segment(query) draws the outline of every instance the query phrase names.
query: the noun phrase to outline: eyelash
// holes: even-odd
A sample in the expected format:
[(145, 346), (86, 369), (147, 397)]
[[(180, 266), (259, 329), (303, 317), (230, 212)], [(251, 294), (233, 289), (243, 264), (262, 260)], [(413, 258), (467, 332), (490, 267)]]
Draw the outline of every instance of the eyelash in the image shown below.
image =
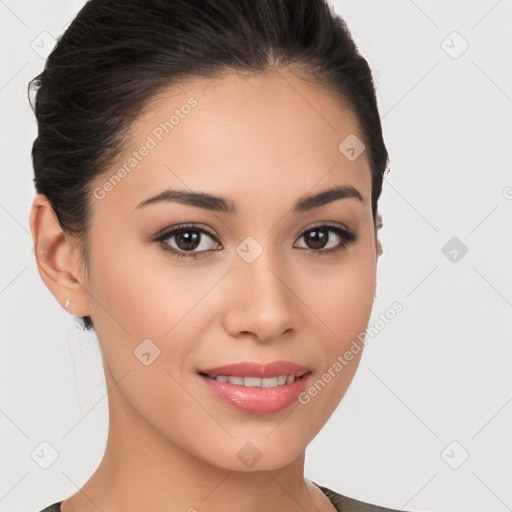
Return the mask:
[[(196, 252), (180, 252), (163, 242), (172, 236), (189, 230), (206, 234), (219, 244), (217, 237), (207, 229), (198, 227), (194, 225), (184, 224), (180, 224), (160, 234), (155, 235), (152, 239), (153, 242), (161, 242), (163, 250), (179, 257), (190, 257), (196, 259), (199, 254), (214, 251), (219, 249)], [(301, 234), (299, 238), (303, 237), (308, 232), (325, 228), (330, 228), (326, 231), (334, 231), (342, 240), (338, 246), (328, 249), (322, 249), (300, 248), (307, 251), (312, 255), (315, 256), (322, 254), (331, 254), (342, 250), (346, 250), (349, 245), (358, 239), (357, 231), (343, 228), (337, 225), (327, 223), (308, 228)]]

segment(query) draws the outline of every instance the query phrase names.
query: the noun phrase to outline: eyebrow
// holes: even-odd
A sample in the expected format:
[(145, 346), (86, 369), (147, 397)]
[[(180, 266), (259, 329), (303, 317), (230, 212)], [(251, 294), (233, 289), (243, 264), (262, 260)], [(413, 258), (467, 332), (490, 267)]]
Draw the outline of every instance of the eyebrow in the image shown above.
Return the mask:
[[(155, 203), (164, 202), (175, 202), (221, 213), (235, 214), (237, 210), (236, 204), (232, 201), (221, 197), (212, 195), (208, 193), (194, 192), (182, 190), (166, 190), (158, 194), (143, 201), (137, 205), (135, 209), (139, 209)], [(340, 199), (354, 198), (364, 204), (363, 198), (359, 191), (350, 185), (340, 185), (312, 195), (301, 197), (295, 204), (293, 208), (294, 212), (298, 213), (310, 210)]]

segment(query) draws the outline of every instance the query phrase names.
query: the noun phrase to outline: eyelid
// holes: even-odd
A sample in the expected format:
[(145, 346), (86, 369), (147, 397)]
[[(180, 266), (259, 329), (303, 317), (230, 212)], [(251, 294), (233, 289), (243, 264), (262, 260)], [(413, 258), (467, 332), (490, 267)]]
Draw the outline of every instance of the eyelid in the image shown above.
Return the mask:
[[(315, 229), (322, 229), (334, 231), (342, 240), (336, 247), (325, 249), (314, 249), (306, 247), (299, 248), (315, 256), (345, 250), (352, 243), (358, 240), (358, 235), (356, 231), (349, 228), (344, 224), (331, 221), (317, 221), (305, 227), (296, 235), (295, 240), (302, 238), (306, 233)], [(188, 229), (206, 233), (218, 246), (222, 247), (219, 237), (203, 224), (197, 223), (181, 223), (176, 225), (164, 228), (151, 237), (151, 241), (162, 243), (167, 239), (172, 237), (179, 233)], [(166, 243), (165, 251), (180, 257), (189, 257), (195, 259), (219, 250), (220, 248), (204, 250), (196, 252), (192, 251), (183, 251), (170, 247)], [(295, 241), (293, 246), (295, 248)]]
[(320, 221), (309, 226), (302, 230), (297, 238), (300, 239), (308, 232), (316, 229), (320, 229), (328, 231), (334, 231), (338, 237), (342, 239), (338, 246), (331, 248), (323, 249), (300, 248), (315, 256), (319, 255), (332, 253), (347, 249), (349, 245), (357, 241), (359, 237), (357, 231), (349, 228), (343, 224), (331, 221)]
[(352, 231), (345, 224), (332, 221), (317, 221), (308, 225), (304, 228), (302, 228), (296, 236), (297, 237), (301, 236), (305, 233), (313, 229), (323, 227), (331, 227), (338, 228), (344, 231), (348, 232)]
[[(158, 241), (158, 239), (164, 236), (170, 236), (180, 229), (192, 229), (203, 230), (210, 236), (218, 242), (219, 242), (219, 237), (214, 233), (205, 224), (197, 223), (190, 224), (188, 223), (179, 223), (179, 224), (163, 228), (151, 237), (151, 241)], [(336, 223), (332, 221), (316, 221), (301, 229), (295, 236), (295, 238), (303, 235), (312, 229), (322, 227), (332, 227), (339, 228), (347, 232), (351, 231), (347, 226), (341, 223)]]
[(200, 231), (204, 231), (218, 242), (219, 238), (210, 228), (203, 224), (199, 223), (180, 223), (162, 229), (155, 234), (151, 236), (151, 241), (156, 241), (160, 238), (166, 236), (170, 236), (181, 229), (196, 229)]

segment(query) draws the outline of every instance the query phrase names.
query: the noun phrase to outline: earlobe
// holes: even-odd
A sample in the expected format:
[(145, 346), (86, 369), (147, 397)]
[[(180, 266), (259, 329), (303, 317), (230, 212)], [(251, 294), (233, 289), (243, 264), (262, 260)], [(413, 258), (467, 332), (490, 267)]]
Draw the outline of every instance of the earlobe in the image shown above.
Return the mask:
[(383, 225), (382, 218), (379, 212), (376, 216), (375, 231), (375, 241), (377, 260), (383, 253), (383, 248), (378, 236), (378, 232), (382, 227)]
[(69, 237), (62, 231), (55, 214), (46, 196), (38, 193), (33, 201), (30, 213), (30, 226), (38, 271), (45, 284), (58, 301), (61, 306), (65, 308), (66, 300), (68, 305), (67, 310), (76, 316), (90, 316), (86, 290), (76, 277), (77, 259), (76, 248), (72, 246)]
[(380, 241), (377, 236), (377, 241), (376, 239), (377, 245), (377, 258), (383, 254), (383, 249), (382, 245)]
[(374, 241), (375, 239), (376, 257), (376, 262), (383, 253), (383, 248), (381, 243), (379, 239), (377, 229), (375, 230), (375, 234)]

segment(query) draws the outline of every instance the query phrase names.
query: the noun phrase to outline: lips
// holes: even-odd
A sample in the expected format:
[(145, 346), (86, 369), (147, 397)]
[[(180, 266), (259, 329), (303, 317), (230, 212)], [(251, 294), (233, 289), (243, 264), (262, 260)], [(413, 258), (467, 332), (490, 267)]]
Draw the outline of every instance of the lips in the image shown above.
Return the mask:
[(230, 407), (245, 413), (264, 415), (267, 414), (272, 414), (283, 410), (297, 402), (299, 396), (305, 389), (311, 379), (311, 371), (307, 373), (288, 384), (271, 387), (248, 387), (228, 382), (221, 382), (199, 373), (199, 377), (205, 387), (216, 399)]
[(302, 365), (285, 361), (277, 361), (263, 364), (255, 362), (248, 362), (236, 363), (210, 368), (201, 369), (198, 373), (214, 377), (220, 376), (233, 377), (247, 377), (270, 378), (281, 376), (289, 376), (293, 375), (298, 378), (304, 375), (310, 371), (308, 368)]
[(244, 362), (202, 369), (197, 372), (202, 382), (213, 395), (217, 399), (231, 407), (247, 413), (258, 414), (271, 414), (283, 410), (297, 401), (298, 396), (306, 387), (312, 374), (308, 368), (302, 365), (285, 361), (275, 361), (270, 363)]

